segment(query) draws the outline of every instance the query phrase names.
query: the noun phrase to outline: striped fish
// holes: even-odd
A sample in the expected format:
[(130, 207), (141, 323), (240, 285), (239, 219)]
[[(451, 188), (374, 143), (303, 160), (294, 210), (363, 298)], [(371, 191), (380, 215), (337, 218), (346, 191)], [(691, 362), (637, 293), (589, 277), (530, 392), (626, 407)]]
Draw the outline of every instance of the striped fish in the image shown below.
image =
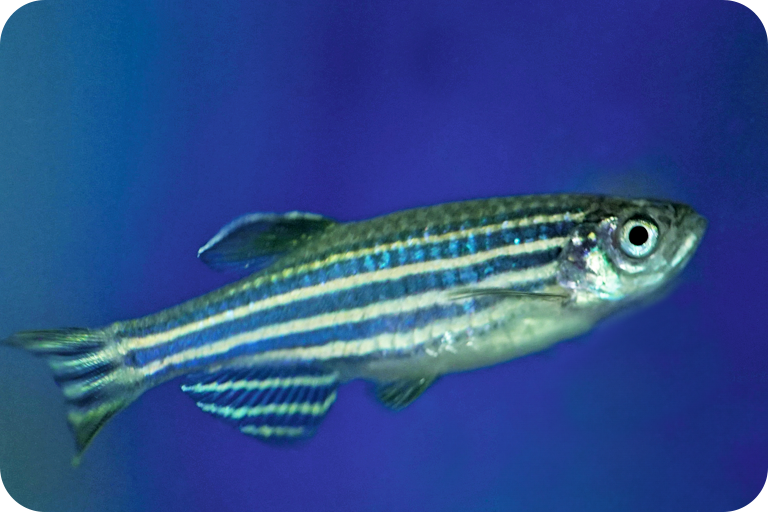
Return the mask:
[(400, 212), (361, 222), (340, 223), (312, 213), (250, 214), (231, 222), (199, 250), (199, 258), (214, 270), (248, 269), (254, 272), (240, 281), (155, 314), (94, 329), (70, 329), (20, 332), (4, 341), (46, 358), (68, 404), (68, 418), (80, 455), (106, 421), (150, 388), (185, 374), (182, 390), (202, 409), (256, 438), (286, 441), (311, 437), (335, 400), (339, 384), (359, 378), (373, 382), (380, 402), (396, 410), (409, 405), (441, 375), (495, 364), (541, 349), (584, 332), (615, 310), (653, 295), (687, 264), (705, 231), (706, 221), (685, 204), (584, 195), (554, 195), (499, 198), (446, 204)]

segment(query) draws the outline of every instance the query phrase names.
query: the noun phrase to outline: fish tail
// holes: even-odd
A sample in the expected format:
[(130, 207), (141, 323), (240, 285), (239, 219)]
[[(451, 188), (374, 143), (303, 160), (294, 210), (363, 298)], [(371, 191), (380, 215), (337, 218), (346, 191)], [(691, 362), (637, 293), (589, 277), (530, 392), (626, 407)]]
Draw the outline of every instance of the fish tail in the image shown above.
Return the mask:
[(45, 359), (53, 372), (54, 378), (61, 389), (67, 403), (67, 418), (75, 440), (77, 452), (72, 464), (77, 464), (83, 452), (98, 432), (110, 418), (126, 407), (144, 391), (141, 381), (125, 366), (113, 338), (104, 330), (72, 329), (28, 331), (17, 333), (1, 343), (27, 350)]

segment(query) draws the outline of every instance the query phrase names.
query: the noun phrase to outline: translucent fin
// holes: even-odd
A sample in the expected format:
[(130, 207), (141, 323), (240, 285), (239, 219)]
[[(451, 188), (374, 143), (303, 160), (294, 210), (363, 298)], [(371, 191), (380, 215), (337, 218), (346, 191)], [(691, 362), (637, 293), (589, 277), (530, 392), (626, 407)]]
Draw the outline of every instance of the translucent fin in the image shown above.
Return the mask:
[(427, 376), (419, 379), (411, 380), (402, 380), (380, 384), (376, 387), (375, 392), (378, 399), (382, 404), (391, 409), (396, 410), (402, 409), (409, 405), (421, 395), (437, 378), (433, 376)]
[(466, 288), (457, 290), (450, 293), (451, 298), (457, 300), (461, 299), (492, 296), (502, 298), (514, 298), (527, 299), (565, 301), (570, 297), (565, 294), (561, 294), (537, 292), (522, 291), (505, 288), (478, 287), (476, 288)]
[(338, 383), (338, 373), (327, 372), (314, 366), (281, 366), (223, 370), (212, 373), (201, 373), (190, 375), (181, 389), (194, 399), (199, 408), (235, 426), (243, 433), (267, 440), (289, 441), (311, 437), (335, 400)]
[(207, 265), (215, 270), (229, 270), (250, 268), (252, 270), (257, 270), (269, 264), (277, 257), (294, 249), (303, 243), (312, 235), (322, 231), (336, 222), (316, 214), (300, 212), (291, 212), (286, 214), (258, 213), (245, 215), (236, 219), (225, 226), (198, 251), (198, 257)]
[(55, 380), (60, 387), (67, 403), (68, 421), (74, 436), (78, 453), (72, 464), (77, 464), (81, 455), (98, 432), (110, 418), (127, 406), (142, 392), (138, 381), (127, 379), (122, 369), (122, 361), (116, 351), (110, 349), (111, 341), (101, 330), (74, 329), (19, 332), (2, 342), (7, 345), (25, 349), (45, 359), (53, 372)]

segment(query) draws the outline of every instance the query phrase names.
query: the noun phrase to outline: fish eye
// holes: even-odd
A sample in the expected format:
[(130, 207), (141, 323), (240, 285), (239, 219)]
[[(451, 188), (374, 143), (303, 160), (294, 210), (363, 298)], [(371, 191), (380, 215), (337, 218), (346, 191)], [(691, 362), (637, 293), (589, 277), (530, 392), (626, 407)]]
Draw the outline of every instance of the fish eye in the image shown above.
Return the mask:
[(629, 256), (635, 258), (641, 258), (650, 254), (655, 248), (658, 238), (658, 227), (652, 222), (642, 219), (630, 219), (624, 225), (621, 230), (620, 239), (620, 245), (623, 252)]

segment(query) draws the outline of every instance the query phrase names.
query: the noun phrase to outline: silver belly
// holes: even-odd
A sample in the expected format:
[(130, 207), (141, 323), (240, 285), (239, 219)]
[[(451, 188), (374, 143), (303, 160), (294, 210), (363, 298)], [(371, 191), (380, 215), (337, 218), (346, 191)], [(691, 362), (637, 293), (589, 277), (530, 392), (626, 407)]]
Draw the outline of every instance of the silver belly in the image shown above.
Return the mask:
[(475, 369), (500, 363), (534, 352), (542, 350), (560, 341), (574, 337), (590, 329), (597, 319), (586, 309), (565, 307), (558, 302), (525, 298), (505, 300), (487, 310), (453, 319), (449, 322), (435, 326), (431, 333), (432, 341), (416, 346), (414, 340), (404, 339), (399, 345), (413, 344), (414, 350), (385, 355), (356, 363), (343, 364), (338, 368), (346, 378), (360, 378), (376, 381), (386, 381), (433, 376)]

